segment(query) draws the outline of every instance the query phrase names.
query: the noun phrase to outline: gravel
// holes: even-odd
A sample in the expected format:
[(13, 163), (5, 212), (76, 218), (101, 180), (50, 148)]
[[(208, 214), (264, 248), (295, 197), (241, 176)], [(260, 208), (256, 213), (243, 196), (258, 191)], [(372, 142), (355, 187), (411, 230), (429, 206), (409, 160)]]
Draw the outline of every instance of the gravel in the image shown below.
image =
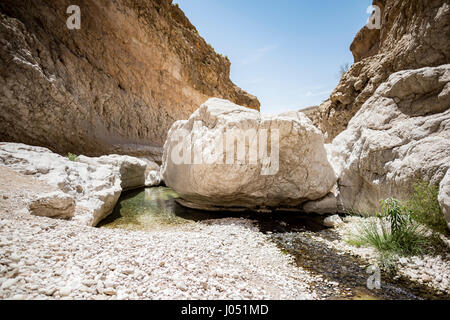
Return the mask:
[(81, 226), (75, 222), (56, 220), (11, 212), (0, 214), (0, 299), (235, 299), (319, 299), (310, 288), (310, 282), (323, 281), (294, 265), (292, 257), (283, 254), (267, 236), (259, 232), (250, 221), (242, 219), (226, 219), (186, 225), (167, 230), (148, 232), (140, 232), (115, 229), (103, 229)]
[[(438, 255), (432, 255), (426, 254), (422, 256), (404, 257), (398, 259), (397, 275), (403, 276), (412, 281), (424, 284), (437, 291), (446, 294), (450, 294), (450, 250)], [(340, 236), (340, 240), (330, 241), (317, 236), (313, 235), (314, 239), (320, 241), (325, 242), (331, 247), (338, 251), (345, 252), (358, 256), (375, 265), (378, 260), (378, 254), (375, 249), (368, 247), (357, 247), (347, 244), (346, 239), (358, 233), (358, 229), (366, 218), (349, 216), (345, 218), (345, 224), (339, 226), (334, 229)], [(443, 241), (450, 247), (449, 239), (443, 237)]]

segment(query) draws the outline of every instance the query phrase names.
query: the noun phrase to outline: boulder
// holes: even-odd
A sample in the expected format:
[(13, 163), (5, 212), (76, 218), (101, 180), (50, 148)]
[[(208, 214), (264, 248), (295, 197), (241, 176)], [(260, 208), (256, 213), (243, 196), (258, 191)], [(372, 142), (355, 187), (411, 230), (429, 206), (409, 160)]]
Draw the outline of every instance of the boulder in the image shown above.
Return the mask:
[(31, 214), (39, 216), (43, 216), (47, 217), (64, 219), (73, 218), (75, 211), (75, 202), (73, 198), (67, 194), (59, 191), (48, 194), (40, 195), (37, 199), (32, 200), (29, 206), (29, 210)]
[[(67, 158), (56, 154), (45, 148), (12, 143), (0, 143), (0, 165), (4, 166), (25, 176), (31, 177), (43, 182), (68, 196), (75, 201), (75, 209), (72, 219), (86, 225), (94, 226), (112, 212), (122, 191), (119, 169), (114, 166), (81, 157), (81, 161), (72, 161)], [(46, 192), (32, 201), (29, 207), (32, 213), (40, 215), (53, 216), (57, 215), (56, 211), (61, 208), (63, 217), (72, 215), (71, 210), (70, 200), (60, 193), (50, 195)]]
[(447, 222), (449, 228), (450, 230), (450, 169), (442, 181), (440, 185), (439, 195), (438, 199), (445, 218)]
[(145, 182), (145, 186), (148, 187), (156, 187), (161, 185), (162, 183), (162, 179), (159, 170), (151, 170), (146, 177)]
[(146, 162), (147, 166), (146, 165), (145, 178), (145, 186), (148, 187), (156, 187), (161, 185), (163, 181), (160, 172), (160, 166), (156, 163), (146, 158), (141, 158), (141, 160)]
[(305, 213), (324, 214), (328, 214), (337, 213), (338, 211), (338, 201), (337, 197), (334, 193), (330, 193), (321, 199), (306, 202), (303, 206), (302, 209)]
[(339, 215), (335, 215), (327, 217), (326, 217), (323, 222), (323, 224), (324, 226), (332, 228), (335, 227), (342, 225), (344, 223), (342, 219), (341, 219)]
[(134, 189), (146, 186), (146, 177), (147, 163), (144, 161), (134, 157), (117, 155), (108, 155), (100, 157), (96, 158), (91, 158), (83, 156), (80, 156), (76, 159), (80, 162), (89, 164), (94, 166), (100, 164), (109, 165), (115, 167), (118, 171), (120, 175), (121, 185), (122, 190), (127, 190)]
[(438, 186), (450, 167), (450, 64), (437, 67), (430, 67), (413, 70), (401, 71), (390, 76), (387, 82), (383, 83), (349, 123), (348, 128), (337, 137), (329, 147), (330, 160), (339, 178), (339, 201), (346, 210), (353, 210), (373, 215), (379, 210), (381, 200), (391, 197), (406, 201), (411, 193), (414, 184), (419, 178)]
[(327, 158), (321, 133), (304, 114), (297, 112), (276, 116), (265, 116), (256, 111), (239, 106), (228, 101), (214, 98), (207, 101), (186, 121), (177, 121), (170, 130), (164, 148), (161, 172), (166, 185), (172, 188), (180, 195), (183, 205), (209, 210), (220, 208), (247, 208), (251, 209), (279, 207), (294, 207), (306, 201), (324, 197), (336, 183), (336, 176)]

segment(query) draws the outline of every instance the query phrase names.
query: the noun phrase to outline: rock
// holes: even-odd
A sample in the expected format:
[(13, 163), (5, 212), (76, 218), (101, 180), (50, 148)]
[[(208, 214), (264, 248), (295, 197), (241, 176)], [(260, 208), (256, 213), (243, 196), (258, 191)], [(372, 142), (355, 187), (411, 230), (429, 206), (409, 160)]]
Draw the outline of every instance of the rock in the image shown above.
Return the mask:
[(401, 1), (393, 0), (373, 0), (374, 4), (379, 6), (381, 10), (381, 30), (364, 28), (356, 35), (351, 47), (355, 62), (343, 76), (338, 85), (330, 95), (330, 99), (322, 104), (311, 118), (316, 126), (324, 132), (327, 142), (332, 142), (337, 135), (346, 129), (349, 122), (382, 83), (386, 82), (390, 75), (399, 71), (415, 69), (426, 67), (436, 67), (450, 62), (450, 24), (450, 6), (447, 0), (405, 0)]
[(117, 295), (117, 294), (116, 290), (110, 287), (109, 287), (105, 289), (104, 288), (103, 293), (106, 295), (113, 296)]
[[(186, 121), (178, 121), (172, 126), (165, 144), (161, 171), (165, 184), (173, 189), (180, 195), (183, 205), (201, 209), (212, 210), (223, 207), (228, 208), (294, 207), (308, 200), (320, 199), (328, 193), (336, 181), (336, 177), (328, 161), (323, 143), (323, 136), (305, 115), (298, 112), (277, 116), (265, 116), (256, 111), (241, 107), (225, 100), (211, 99), (204, 104)], [(239, 152), (234, 152), (237, 144), (246, 147)], [(264, 146), (269, 139), (271, 144), (271, 153)], [(227, 140), (228, 147), (220, 150), (223, 145), (223, 140)]]
[(73, 198), (67, 194), (57, 191), (52, 193), (43, 195), (34, 200), (30, 203), (29, 208), (30, 213), (34, 215), (41, 216), (64, 219), (72, 218), (74, 216), (75, 208), (75, 202)]
[(161, 174), (160, 176), (160, 171), (150, 171), (146, 178), (145, 182), (145, 186), (148, 187), (155, 187), (161, 185), (162, 181)]
[(332, 215), (334, 216), (330, 216), (326, 218), (325, 218), (323, 222), (324, 226), (329, 227), (336, 227), (343, 224), (344, 223), (341, 218), (337, 215)]
[(61, 297), (65, 297), (70, 295), (71, 294), (73, 289), (72, 288), (71, 286), (68, 286), (64, 287), (60, 289), (59, 288), (59, 293)]
[(440, 206), (447, 222), (449, 230), (450, 228), (450, 170), (448, 170), (447, 173), (442, 181), (440, 185), (439, 195), (438, 198)]
[(338, 211), (338, 200), (335, 194), (331, 193), (328, 194), (328, 195), (321, 199), (313, 201), (309, 201), (304, 204), (302, 208), (302, 210), (306, 213), (324, 214), (328, 214), (337, 213)]
[(162, 184), (162, 178), (160, 172), (160, 166), (156, 163), (146, 158), (141, 158), (141, 160), (145, 161), (147, 165), (146, 168), (145, 175), (146, 179), (145, 180), (145, 186), (148, 187), (156, 187)]
[(413, 190), (413, 185), (419, 178), (438, 186), (450, 167), (450, 65), (444, 65), (440, 67), (401, 71), (390, 76), (388, 81), (381, 85), (376, 92), (365, 104), (350, 122), (347, 129), (338, 136), (328, 148), (330, 160), (339, 178), (339, 200), (345, 209), (370, 214), (374, 214), (379, 211), (381, 201), (387, 198), (394, 197), (400, 200), (407, 200)]
[(145, 172), (147, 167), (147, 163), (137, 158), (132, 157), (128, 156), (112, 155), (108, 155), (100, 157), (96, 158), (90, 158), (83, 156), (79, 156), (78, 159), (79, 162), (90, 164), (95, 166), (99, 164), (111, 165), (119, 171), (121, 183), (121, 188), (124, 190), (128, 190), (143, 187), (146, 185), (146, 177)]
[(53, 153), (49, 149), (12, 143), (0, 143), (0, 164), (20, 174), (34, 178), (59, 191), (50, 195), (46, 192), (30, 204), (30, 210), (36, 214), (47, 215), (57, 214), (53, 210), (61, 206), (63, 216), (72, 215), (71, 198), (75, 201), (75, 211), (72, 219), (86, 225), (95, 225), (111, 213), (121, 193), (121, 179), (117, 168), (97, 161), (88, 160), (84, 157), (78, 157), (87, 163), (80, 161), (70, 161), (69, 159)]
[(229, 77), (231, 63), (227, 58), (216, 53), (203, 39), (178, 6), (172, 4), (172, 0), (131, 0), (85, 2), (81, 6), (81, 25), (79, 30), (70, 30), (66, 27), (68, 2), (62, 0), (24, 1), (4, 0), (0, 2), (0, 61), (10, 61), (1, 65), (0, 80), (0, 140), (44, 146), (61, 154), (73, 153), (94, 156), (105, 154), (122, 154), (160, 158), (162, 146), (168, 130), (176, 119), (185, 119), (202, 103), (210, 97), (222, 97), (253, 108), (259, 109), (259, 101), (233, 84)]

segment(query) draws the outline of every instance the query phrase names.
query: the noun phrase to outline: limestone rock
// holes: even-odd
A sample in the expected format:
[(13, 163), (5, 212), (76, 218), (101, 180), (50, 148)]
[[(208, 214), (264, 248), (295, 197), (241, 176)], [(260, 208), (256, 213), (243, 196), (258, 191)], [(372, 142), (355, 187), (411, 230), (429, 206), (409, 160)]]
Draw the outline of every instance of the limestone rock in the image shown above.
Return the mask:
[[(45, 148), (29, 146), (21, 144), (9, 143), (0, 143), (0, 164), (23, 175), (31, 177), (43, 182), (59, 191), (63, 192), (75, 200), (75, 211), (73, 219), (83, 224), (95, 226), (100, 221), (111, 213), (122, 191), (120, 176), (117, 167), (97, 162), (84, 163), (80, 161), (75, 162), (56, 154)], [(54, 199), (43, 196), (32, 203), (30, 209), (36, 213), (49, 213), (49, 207), (59, 205)], [(64, 200), (63, 204), (68, 204), (68, 200)], [(71, 212), (68, 206), (67, 212)]]
[(340, 217), (338, 216), (340, 215), (332, 215), (334, 216), (330, 216), (326, 218), (325, 218), (323, 222), (324, 226), (329, 227), (336, 227), (343, 224), (344, 223)]
[(439, 202), (444, 215), (446, 220), (448, 224), (449, 230), (450, 228), (450, 169), (442, 181), (440, 186), (439, 197)]
[(435, 67), (450, 63), (450, 6), (448, 0), (405, 0), (401, 1), (393, 0), (374, 0), (374, 4), (379, 6), (381, 10), (381, 30), (364, 28), (357, 34), (351, 46), (355, 62), (342, 78), (328, 100), (321, 105), (312, 119), (318, 119), (313, 123), (322, 130), (326, 137), (326, 142), (331, 142), (338, 134), (346, 129), (350, 120), (370, 97), (374, 94), (378, 87), (388, 79), (391, 74), (404, 70), (416, 69), (424, 67)]
[(79, 156), (78, 159), (79, 162), (86, 163), (92, 165), (102, 164), (114, 166), (117, 169), (120, 175), (121, 185), (122, 190), (128, 190), (143, 187), (146, 185), (146, 177), (147, 163), (140, 159), (128, 156), (112, 155), (109, 155), (96, 158), (90, 158), (83, 156)]
[(326, 214), (337, 213), (338, 211), (338, 200), (335, 194), (331, 193), (328, 194), (328, 195), (321, 199), (313, 201), (309, 201), (304, 204), (302, 208), (302, 209), (305, 213)]
[(43, 195), (33, 200), (29, 206), (30, 213), (34, 215), (65, 219), (74, 217), (75, 207), (75, 202), (73, 198), (67, 194), (58, 191), (52, 193)]
[(330, 160), (339, 178), (339, 200), (347, 210), (354, 210), (366, 213), (377, 213), (381, 200), (392, 197), (407, 201), (411, 193), (413, 184), (420, 178), (438, 186), (450, 167), (450, 65), (402, 71), (390, 76), (387, 82), (383, 83), (350, 122), (347, 129), (338, 136), (329, 147)]
[[(204, 104), (186, 121), (178, 121), (171, 128), (165, 145), (161, 172), (166, 185), (172, 188), (179, 194), (184, 205), (211, 210), (218, 207), (235, 208), (294, 207), (306, 201), (321, 198), (327, 194), (336, 182), (336, 177), (328, 161), (323, 143), (323, 136), (305, 115), (298, 112), (277, 116), (265, 116), (256, 111), (248, 109), (220, 99), (210, 99)], [(266, 142), (271, 144), (270, 151), (262, 146)]]
[(145, 158), (141, 158), (141, 160), (145, 161), (147, 165), (146, 167), (145, 174), (145, 186), (148, 187), (156, 187), (161, 185), (163, 181), (160, 172), (160, 166), (156, 163), (150, 160)]
[(202, 103), (210, 97), (222, 97), (253, 108), (259, 109), (259, 100), (234, 85), (230, 79), (230, 60), (216, 53), (204, 40), (178, 7), (169, 0), (111, 0), (84, 1), (79, 4), (81, 12), (81, 25), (79, 30), (69, 30), (65, 24), (69, 16), (66, 11), (70, 3), (64, 0), (1, 0), (0, 7), (0, 141), (18, 142), (47, 147), (60, 154), (74, 153), (95, 156), (106, 154), (124, 154), (136, 156), (147, 156), (157, 159), (161, 157), (161, 147), (165, 140), (168, 130), (175, 120), (186, 119)]
[(145, 184), (146, 187), (153, 187), (160, 186), (162, 182), (162, 177), (161, 179), (160, 171), (152, 170), (154, 171), (150, 171), (146, 177)]

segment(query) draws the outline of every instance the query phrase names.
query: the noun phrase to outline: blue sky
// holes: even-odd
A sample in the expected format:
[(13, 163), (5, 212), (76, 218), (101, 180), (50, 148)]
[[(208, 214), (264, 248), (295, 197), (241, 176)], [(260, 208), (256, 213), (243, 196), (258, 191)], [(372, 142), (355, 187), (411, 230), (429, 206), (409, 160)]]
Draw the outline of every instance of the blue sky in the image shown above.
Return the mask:
[(282, 0), (272, 1), (250, 0), (175, 0), (205, 40), (213, 46), (217, 52), (228, 56), (231, 62), (231, 79), (240, 87), (258, 97), (261, 103), (261, 111), (265, 113), (278, 113), (317, 105), (326, 100), (339, 81), (339, 69), (342, 64), (354, 62), (349, 48), (355, 34), (366, 22), (369, 16), (366, 11), (373, 0)]

